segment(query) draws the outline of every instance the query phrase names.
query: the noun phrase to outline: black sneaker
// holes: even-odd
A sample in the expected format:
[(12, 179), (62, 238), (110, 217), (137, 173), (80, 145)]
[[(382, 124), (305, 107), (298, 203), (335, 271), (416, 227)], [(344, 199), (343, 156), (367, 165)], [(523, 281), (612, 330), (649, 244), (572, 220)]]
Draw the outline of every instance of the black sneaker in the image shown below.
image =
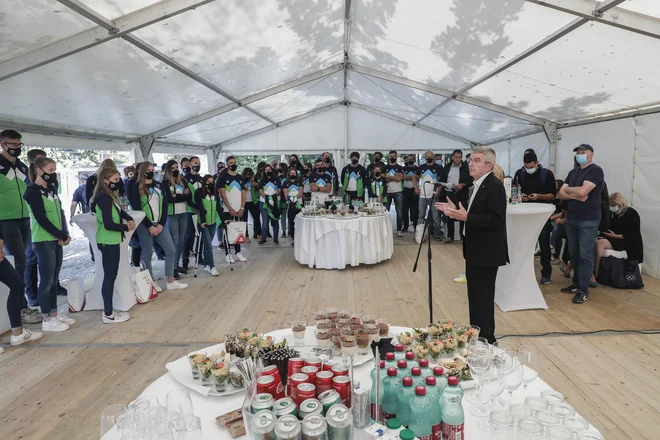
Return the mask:
[(274, 240), (274, 245), (279, 245), (279, 240), (277, 239)]
[(572, 300), (572, 302), (577, 304), (581, 304), (587, 301), (588, 299), (588, 293), (581, 291), (577, 291), (575, 295)]
[(185, 268), (185, 269), (179, 266), (177, 266), (175, 270), (180, 274), (186, 274), (187, 272), (187, 268)]
[(263, 245), (266, 244), (266, 240), (264, 239), (260, 240), (258, 243), (259, 245)]
[(67, 289), (65, 288), (58, 282), (57, 288), (58, 290), (57, 295), (62, 296), (67, 296), (68, 294)]
[(566, 293), (576, 293), (578, 289), (578, 287), (573, 284), (572, 284), (569, 286), (561, 289), (561, 292)]
[(178, 271), (175, 269), (173, 273), (173, 277), (175, 280), (179, 280), (181, 277)]
[(449, 237), (447, 237), (444, 239), (444, 243), (447, 244), (452, 244), (454, 241), (454, 239)]

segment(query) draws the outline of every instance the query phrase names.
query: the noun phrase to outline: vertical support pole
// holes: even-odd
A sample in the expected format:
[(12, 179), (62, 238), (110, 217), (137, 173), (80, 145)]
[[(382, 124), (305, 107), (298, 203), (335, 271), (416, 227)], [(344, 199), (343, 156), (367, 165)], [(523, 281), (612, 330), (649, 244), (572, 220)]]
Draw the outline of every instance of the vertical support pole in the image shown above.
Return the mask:
[(345, 102), (343, 106), (344, 110), (344, 163), (348, 163), (348, 153), (349, 147), (348, 149), (349, 137), (349, 121), (348, 106)]
[(143, 156), (143, 160), (153, 162), (153, 147), (155, 142), (155, 138), (152, 134), (139, 139), (140, 146), (140, 150)]
[(557, 151), (558, 137), (557, 124), (549, 122), (544, 122), (543, 126), (544, 132), (547, 138), (549, 143), (550, 163), (548, 168), (554, 173), (556, 174)]
[(214, 175), (215, 174), (217, 170), (216, 165), (216, 156), (213, 149), (211, 148), (210, 148), (206, 150), (207, 162), (208, 174)]

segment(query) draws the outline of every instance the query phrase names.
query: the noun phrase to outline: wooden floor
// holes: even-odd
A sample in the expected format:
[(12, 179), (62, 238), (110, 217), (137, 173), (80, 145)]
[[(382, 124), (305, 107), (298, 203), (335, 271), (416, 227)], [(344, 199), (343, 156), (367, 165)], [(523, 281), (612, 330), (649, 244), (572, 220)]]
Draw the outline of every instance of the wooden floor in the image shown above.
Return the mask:
[[(282, 240), (282, 246), (259, 248), (251, 244), (244, 253), (250, 261), (236, 265), (233, 272), (221, 264), (218, 279), (203, 273), (197, 280), (188, 276), (189, 290), (166, 292), (155, 302), (132, 308), (131, 321), (117, 326), (102, 325), (100, 311), (76, 313), (77, 324), (68, 332), (46, 335), (40, 344), (7, 349), (0, 357), (0, 439), (98, 439), (98, 418), (103, 408), (112, 403), (129, 403), (154, 379), (165, 373), (164, 365), (196, 348), (219, 342), (226, 331), (247, 326), (263, 332), (287, 326), (293, 319), (311, 319), (312, 312), (330, 305), (390, 318), (395, 325), (420, 326), (428, 323), (426, 263), (415, 274), (411, 271), (417, 249), (409, 235), (397, 240), (392, 260), (376, 266), (352, 268), (341, 271), (313, 270), (295, 263), (288, 239)], [(572, 305), (571, 296), (558, 292), (567, 282), (556, 269), (551, 285), (542, 287), (550, 309), (543, 311), (496, 312), (497, 335), (515, 335), (508, 341), (536, 345), (542, 353), (540, 377), (565, 395), (571, 404), (603, 433), (606, 439), (656, 439), (660, 408), (660, 335), (618, 334), (530, 338), (523, 335), (553, 332), (583, 332), (606, 329), (617, 330), (660, 329), (660, 281), (646, 278), (643, 291), (616, 291), (605, 287), (594, 288), (587, 304)], [(451, 281), (464, 267), (459, 245), (433, 244), (434, 319), (450, 318), (462, 322), (468, 321), (466, 287)], [(0, 336), (0, 343), (8, 344), (9, 334)]]

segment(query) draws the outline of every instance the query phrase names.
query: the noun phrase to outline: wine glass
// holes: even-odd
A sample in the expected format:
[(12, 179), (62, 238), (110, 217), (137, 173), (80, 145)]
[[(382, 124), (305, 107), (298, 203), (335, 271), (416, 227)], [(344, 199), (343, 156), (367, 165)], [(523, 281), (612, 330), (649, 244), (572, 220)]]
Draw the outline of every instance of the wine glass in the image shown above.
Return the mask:
[(523, 382), (523, 367), (520, 361), (517, 357), (511, 357), (511, 367), (504, 370), (503, 373), (503, 382), (504, 388), (508, 391), (509, 395), (509, 400), (512, 401), (513, 397), (512, 398), (513, 391), (517, 390), (521, 386)]
[(121, 404), (115, 404), (107, 407), (102, 411), (100, 425), (100, 438), (101, 438), (114, 427), (117, 422), (117, 419), (127, 410), (125, 406)]
[(534, 381), (538, 377), (539, 363), (539, 356), (536, 347), (528, 345), (521, 345), (518, 349), (517, 356), (523, 366), (523, 380), (525, 396), (527, 393), (528, 384)]
[(468, 346), (468, 364), (473, 376), (476, 376), (477, 382), (477, 387), (476, 392), (467, 396), (466, 401), (471, 404), (476, 405), (484, 405), (487, 401), (486, 397), (482, 395), (481, 386), (481, 374), (491, 365), (492, 359), (492, 354), (489, 346), (487, 342), (484, 338), (479, 338)]
[(487, 404), (471, 406), (468, 412), (477, 417), (488, 417), (490, 414), (494, 399), (500, 396), (504, 390), (502, 375), (502, 370), (491, 364), (481, 375), (480, 378), (482, 392), (488, 399)]

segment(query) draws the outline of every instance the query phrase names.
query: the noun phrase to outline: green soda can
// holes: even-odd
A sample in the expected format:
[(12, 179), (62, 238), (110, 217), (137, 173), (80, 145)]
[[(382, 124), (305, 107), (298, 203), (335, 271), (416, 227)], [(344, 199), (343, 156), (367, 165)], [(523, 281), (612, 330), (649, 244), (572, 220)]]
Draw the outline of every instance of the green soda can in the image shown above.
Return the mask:
[(328, 434), (330, 440), (353, 440), (353, 419), (351, 411), (344, 404), (337, 404), (328, 409), (326, 416), (326, 418), (328, 425)]
[(273, 412), (269, 410), (261, 410), (253, 417), (249, 428), (252, 433), (255, 440), (273, 440), (275, 437), (275, 427), (277, 422), (277, 418)]
[(327, 414), (328, 409), (335, 405), (342, 403), (341, 397), (337, 391), (333, 389), (327, 390), (321, 393), (318, 398), (323, 407), (323, 415)]
[(310, 398), (303, 401), (300, 406), (298, 410), (298, 415), (300, 419), (304, 419), (307, 415), (316, 414), (323, 415), (323, 407), (320, 402), (320, 401), (314, 398)]
[(297, 410), (296, 406), (293, 401), (290, 397), (285, 397), (274, 402), (273, 406), (273, 410), (276, 416), (279, 418), (286, 415), (290, 415), (297, 416)]
[(290, 415), (285, 415), (279, 418), (275, 426), (275, 436), (277, 440), (302, 440), (301, 429), (301, 424), (297, 417), (289, 414)]
[(302, 440), (328, 440), (328, 426), (326, 421), (321, 414), (309, 414), (302, 420)]

